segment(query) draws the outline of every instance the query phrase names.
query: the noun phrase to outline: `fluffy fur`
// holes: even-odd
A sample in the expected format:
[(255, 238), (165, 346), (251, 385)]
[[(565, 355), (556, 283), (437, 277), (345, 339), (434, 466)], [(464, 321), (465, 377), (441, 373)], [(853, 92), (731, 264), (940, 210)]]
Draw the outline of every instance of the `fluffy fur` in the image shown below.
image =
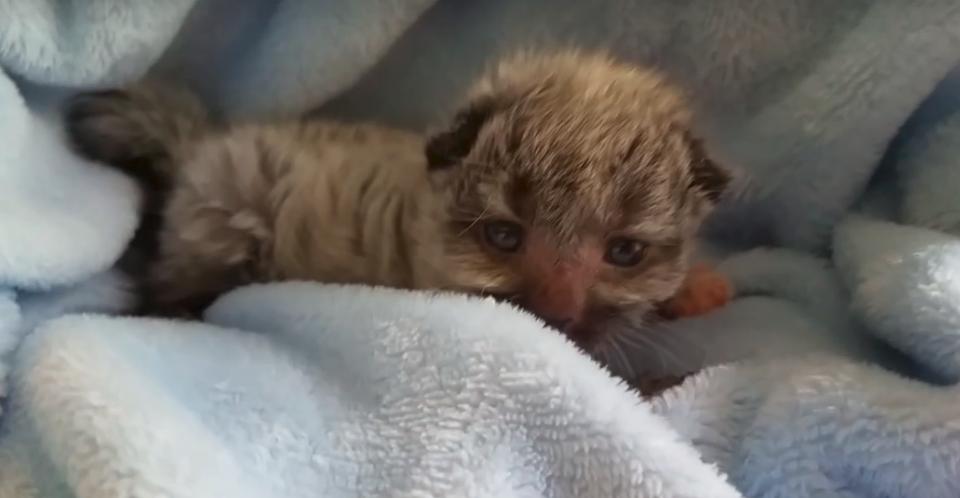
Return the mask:
[[(565, 52), (547, 55), (523, 54), (501, 62), (478, 82), (450, 126), (426, 139), (418, 134), (372, 125), (310, 120), (257, 124), (217, 124), (189, 94), (152, 85), (80, 95), (72, 102), (68, 117), (70, 134), (79, 151), (92, 158), (116, 164), (163, 187), (158, 249), (149, 273), (146, 296), (151, 309), (165, 312), (200, 309), (226, 290), (245, 283), (301, 278), (334, 283), (360, 283), (417, 289), (446, 289), (495, 295), (525, 307), (588, 346), (623, 319), (625, 310), (647, 310), (676, 294), (686, 272), (689, 249), (699, 224), (727, 183), (727, 175), (711, 161), (690, 130), (689, 114), (680, 94), (657, 74), (597, 55)], [(497, 222), (517, 229), (518, 246), (509, 250), (491, 244), (490, 229)], [(611, 264), (611, 253), (615, 245), (635, 249), (630, 264)]]

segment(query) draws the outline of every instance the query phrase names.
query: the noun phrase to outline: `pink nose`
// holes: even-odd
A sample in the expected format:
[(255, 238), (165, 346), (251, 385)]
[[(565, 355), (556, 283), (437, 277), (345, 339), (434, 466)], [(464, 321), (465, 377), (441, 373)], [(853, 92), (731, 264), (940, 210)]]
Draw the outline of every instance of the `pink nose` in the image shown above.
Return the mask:
[(584, 311), (586, 299), (585, 284), (577, 280), (575, 273), (564, 269), (558, 269), (551, 275), (545, 276), (532, 291), (526, 297), (524, 304), (529, 311), (542, 319), (550, 326), (562, 331), (567, 331), (581, 319)]
[(597, 275), (602, 259), (602, 250), (597, 249), (597, 245), (589, 241), (577, 247), (564, 248), (558, 247), (553, 238), (548, 236), (537, 230), (532, 230), (529, 235), (521, 261), (526, 290), (522, 295), (520, 304), (554, 328), (568, 333), (583, 321), (588, 303), (588, 293)]

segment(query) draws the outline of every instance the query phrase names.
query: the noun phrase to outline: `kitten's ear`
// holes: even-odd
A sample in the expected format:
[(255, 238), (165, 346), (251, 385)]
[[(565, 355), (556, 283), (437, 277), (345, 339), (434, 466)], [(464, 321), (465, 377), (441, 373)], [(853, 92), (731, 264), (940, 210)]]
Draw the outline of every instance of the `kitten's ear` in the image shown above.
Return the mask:
[(474, 101), (455, 115), (452, 126), (445, 131), (436, 134), (429, 138), (425, 150), (429, 170), (443, 169), (459, 163), (473, 148), (482, 127), (494, 111), (493, 99), (481, 97)]
[(727, 188), (731, 181), (731, 175), (727, 170), (715, 162), (706, 151), (701, 139), (686, 130), (684, 138), (688, 145), (690, 151), (692, 180), (691, 189), (699, 193), (711, 203), (716, 203)]

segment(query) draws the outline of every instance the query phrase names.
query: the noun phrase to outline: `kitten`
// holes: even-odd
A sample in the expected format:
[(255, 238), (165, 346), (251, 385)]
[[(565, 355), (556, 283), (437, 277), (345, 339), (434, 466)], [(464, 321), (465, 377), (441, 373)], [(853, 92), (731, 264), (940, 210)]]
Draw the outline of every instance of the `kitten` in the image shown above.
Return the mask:
[(561, 51), (547, 55), (523, 54), (506, 59), (479, 80), (449, 127), (428, 137), (383, 126), (300, 119), (277, 123), (217, 124), (192, 96), (175, 89), (147, 85), (79, 95), (70, 104), (67, 118), (70, 137), (81, 154), (144, 176), (164, 190), (158, 245), (146, 282), (147, 305), (155, 312), (199, 311), (221, 293), (245, 283), (290, 279), (369, 284), (414, 289), (444, 289), (497, 296), (526, 308), (588, 350), (628, 314), (648, 311), (677, 294), (684, 278), (695, 232), (726, 186), (729, 176), (708, 157), (700, 140), (691, 134), (689, 113), (679, 92), (654, 72), (616, 62), (605, 56)]

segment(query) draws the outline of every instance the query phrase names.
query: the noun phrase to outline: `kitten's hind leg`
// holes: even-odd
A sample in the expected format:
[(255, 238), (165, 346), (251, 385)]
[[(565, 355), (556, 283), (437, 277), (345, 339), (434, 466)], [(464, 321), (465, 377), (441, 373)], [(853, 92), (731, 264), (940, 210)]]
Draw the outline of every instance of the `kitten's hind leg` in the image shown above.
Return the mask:
[(193, 95), (180, 88), (164, 86), (156, 83), (143, 83), (129, 88), (81, 93), (68, 101), (65, 116), (67, 134), (75, 150), (84, 157), (119, 167), (138, 177), (168, 183), (176, 167), (183, 162), (192, 144), (209, 132), (211, 126), (206, 110)]

